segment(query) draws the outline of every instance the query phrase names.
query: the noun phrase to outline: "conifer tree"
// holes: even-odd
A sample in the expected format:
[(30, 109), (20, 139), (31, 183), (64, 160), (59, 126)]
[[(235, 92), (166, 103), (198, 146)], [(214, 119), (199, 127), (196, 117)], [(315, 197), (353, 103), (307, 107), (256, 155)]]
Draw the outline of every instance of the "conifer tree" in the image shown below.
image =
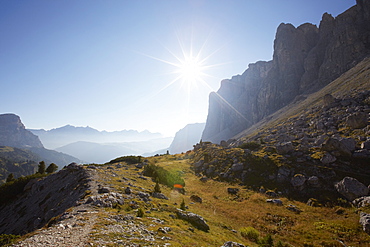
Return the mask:
[(37, 173), (42, 174), (44, 174), (46, 169), (46, 166), (44, 161), (40, 161), (38, 166), (38, 170)]
[(53, 172), (57, 171), (58, 167), (56, 164), (52, 163), (46, 168), (46, 173), (48, 174), (55, 173)]

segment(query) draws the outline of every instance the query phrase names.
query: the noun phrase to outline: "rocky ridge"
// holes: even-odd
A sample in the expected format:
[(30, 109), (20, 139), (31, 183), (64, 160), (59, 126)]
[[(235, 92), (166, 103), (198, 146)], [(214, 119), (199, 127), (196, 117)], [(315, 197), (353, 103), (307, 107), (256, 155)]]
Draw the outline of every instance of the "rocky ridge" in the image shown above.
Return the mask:
[(248, 69), (242, 74), (221, 82), (221, 86), (217, 93), (211, 93), (209, 100), (209, 109), (206, 126), (202, 136), (203, 140), (217, 143), (231, 138), (259, 121), (274, 112), (294, 101), (298, 95), (311, 93), (320, 89), (353, 67), (363, 59), (370, 54), (370, 31), (369, 26), (370, 20), (369, 16), (370, 2), (362, 0), (356, 0), (357, 4), (335, 18), (326, 12), (323, 16), (319, 27), (306, 23), (296, 28), (290, 24), (281, 24), (277, 29), (274, 45), (274, 52), (272, 61), (266, 62), (262, 61), (249, 65)]

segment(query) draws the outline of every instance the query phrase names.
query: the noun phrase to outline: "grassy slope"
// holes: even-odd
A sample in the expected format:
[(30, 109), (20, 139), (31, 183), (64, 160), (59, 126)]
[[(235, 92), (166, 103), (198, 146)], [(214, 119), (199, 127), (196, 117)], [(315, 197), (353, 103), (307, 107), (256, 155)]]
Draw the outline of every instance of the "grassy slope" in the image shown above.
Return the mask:
[[(152, 157), (148, 158), (150, 163), (159, 165), (169, 170), (173, 169), (182, 172), (186, 183), (186, 194), (182, 195), (169, 188), (161, 186), (163, 193), (169, 197), (169, 201), (153, 199), (152, 204), (160, 210), (154, 211), (140, 219), (140, 223), (148, 226), (152, 224), (152, 216), (166, 221), (163, 227), (168, 226), (173, 230), (165, 235), (172, 239), (160, 241), (155, 244), (163, 247), (165, 243), (169, 243), (173, 246), (220, 246), (227, 241), (233, 241), (252, 246), (258, 245), (242, 237), (239, 232), (232, 232), (233, 229), (238, 230), (243, 227), (251, 226), (257, 229), (262, 237), (272, 233), (275, 243), (279, 240), (291, 246), (325, 246), (341, 246), (337, 240), (342, 240), (349, 246), (370, 246), (370, 237), (363, 232), (358, 222), (360, 214), (353, 208), (340, 208), (310, 207), (303, 203), (281, 198), (285, 206), (277, 206), (266, 203), (267, 198), (263, 195), (239, 186), (231, 186), (238, 187), (241, 191), (238, 199), (228, 194), (226, 189), (232, 185), (210, 180), (206, 182), (201, 182), (190, 169), (190, 159), (179, 159), (181, 155), (171, 156)], [(102, 174), (102, 181), (109, 184), (122, 194), (126, 186), (123, 182), (118, 180), (123, 177), (135, 179), (135, 187), (142, 188), (149, 192), (153, 190), (155, 183), (150, 180), (138, 179), (138, 172), (132, 164), (129, 169), (123, 168), (113, 170), (117, 177)], [(193, 232), (189, 230), (190, 224), (178, 219), (172, 219), (169, 215), (174, 207), (178, 207), (183, 199), (191, 212), (201, 215), (210, 226), (211, 230), (207, 233), (197, 229)], [(101, 230), (111, 224), (105, 220), (107, 214), (135, 214), (135, 210), (127, 208), (106, 210), (102, 215), (100, 223), (96, 227), (95, 238), (106, 238), (112, 237), (119, 239), (124, 236), (102, 234)], [(299, 214), (286, 210), (285, 205), (293, 204), (300, 208), (303, 212)], [(203, 199), (203, 203), (191, 204), (190, 195), (198, 195)], [(151, 208), (143, 204), (142, 205), (146, 211)], [(153, 226), (151, 230), (156, 231), (159, 226)]]

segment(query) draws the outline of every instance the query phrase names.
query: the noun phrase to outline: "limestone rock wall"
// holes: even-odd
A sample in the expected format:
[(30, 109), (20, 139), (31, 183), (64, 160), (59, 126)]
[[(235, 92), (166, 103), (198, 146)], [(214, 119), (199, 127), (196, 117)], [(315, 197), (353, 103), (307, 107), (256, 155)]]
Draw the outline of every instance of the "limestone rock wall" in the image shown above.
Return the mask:
[(309, 94), (322, 88), (351, 68), (370, 54), (370, 2), (365, 0), (357, 0), (357, 4), (335, 18), (327, 13), (323, 14), (319, 27), (308, 23), (301, 25), (297, 28), (290, 24), (282, 24), (278, 26), (274, 44), (273, 60), (267, 62), (261, 61), (249, 65), (248, 69), (242, 74), (223, 81), (219, 90), (210, 94), (209, 101), (209, 110), (205, 129), (202, 136), (202, 140), (216, 142), (229, 139), (270, 114), (292, 102), (298, 95)]

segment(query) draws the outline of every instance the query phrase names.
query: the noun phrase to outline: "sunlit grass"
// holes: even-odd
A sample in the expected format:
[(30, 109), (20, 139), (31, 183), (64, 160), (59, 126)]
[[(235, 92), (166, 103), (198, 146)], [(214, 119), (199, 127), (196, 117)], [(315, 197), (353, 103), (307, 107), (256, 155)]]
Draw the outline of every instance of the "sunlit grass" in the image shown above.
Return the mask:
[[(173, 246), (220, 246), (227, 241), (233, 241), (252, 246), (257, 246), (256, 243), (245, 238), (240, 234), (239, 230), (245, 227), (253, 227), (259, 232), (261, 237), (271, 234), (276, 244), (279, 239), (283, 243), (295, 246), (302, 246), (307, 243), (313, 246), (336, 246), (337, 240), (342, 240), (349, 246), (369, 246), (370, 237), (362, 231), (358, 222), (359, 214), (354, 208), (345, 208), (311, 207), (302, 202), (281, 198), (284, 207), (266, 203), (266, 196), (241, 186), (210, 180), (203, 182), (190, 169), (190, 160), (182, 159), (181, 155), (165, 155), (163, 156), (147, 158), (149, 163), (158, 165), (168, 170), (180, 172), (185, 180), (185, 195), (181, 194), (166, 186), (161, 186), (161, 190), (170, 200), (163, 200), (152, 198), (151, 206), (141, 202), (137, 203), (146, 211), (153, 207), (158, 209), (145, 214), (137, 223), (143, 224), (151, 231), (157, 231), (159, 227), (170, 227), (171, 231), (166, 234), (158, 233), (158, 236), (168, 236), (170, 240), (163, 241), (159, 239), (155, 240), (157, 244), (169, 243)], [(141, 170), (136, 169), (134, 165), (105, 171), (102, 177), (112, 187), (122, 193), (128, 182), (120, 179), (123, 177), (128, 178), (134, 185), (148, 193), (154, 190), (155, 183), (149, 178), (145, 180), (138, 178)], [(206, 221), (210, 227), (210, 232), (204, 232), (197, 229), (189, 223), (179, 219), (174, 219), (169, 215), (174, 214), (175, 208), (179, 208), (183, 199), (189, 211), (201, 215)], [(110, 209), (105, 213), (126, 215), (124, 214), (137, 215), (135, 210), (126, 210), (122, 209)], [(97, 226), (95, 236), (100, 238), (99, 229), (105, 229), (108, 223), (101, 214), (103, 218)], [(287, 210), (284, 206), (292, 204), (303, 210), (300, 214)], [(227, 187), (234, 187), (239, 189), (238, 197), (228, 194)], [(193, 203), (190, 199), (190, 195), (196, 195), (202, 198), (203, 203)], [(152, 218), (157, 218), (164, 221), (163, 225), (153, 224)], [(113, 173), (119, 176), (114, 177), (107, 175)], [(143, 241), (135, 240), (138, 244)]]

